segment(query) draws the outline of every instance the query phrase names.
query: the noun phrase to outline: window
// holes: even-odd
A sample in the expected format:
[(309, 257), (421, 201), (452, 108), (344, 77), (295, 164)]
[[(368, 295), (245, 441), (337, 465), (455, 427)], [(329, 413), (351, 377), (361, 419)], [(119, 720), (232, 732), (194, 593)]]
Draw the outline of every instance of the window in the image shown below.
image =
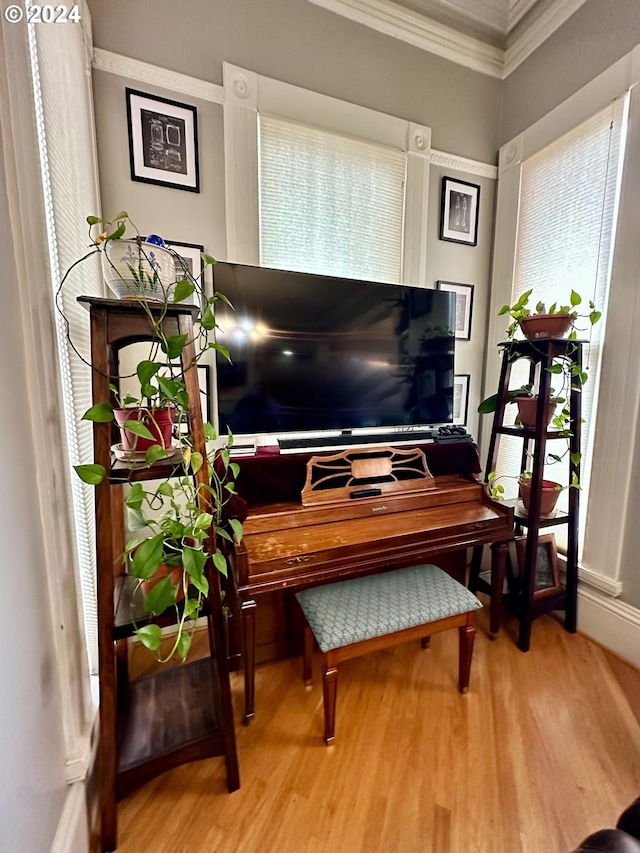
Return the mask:
[(426, 286), (427, 208), (431, 151), (430, 129), (375, 111), (267, 78), (224, 62), (224, 106), (227, 261)]
[[(91, 404), (91, 370), (77, 354), (88, 360), (90, 351), (89, 319), (87, 310), (76, 301), (78, 294), (104, 295), (99, 263), (97, 259), (93, 275), (88, 275), (85, 266), (82, 275), (71, 276), (56, 300), (62, 273), (78, 256), (77, 248), (88, 243), (86, 215), (99, 211), (92, 102), (88, 69), (90, 60), (81, 27), (64, 27), (54, 33), (52, 28), (32, 25), (29, 30), (34, 94), (49, 249), (50, 279), (53, 290), (51, 297), (64, 314), (55, 309), (58, 350), (68, 454), (71, 465), (93, 461), (91, 423), (81, 421), (81, 417)], [(68, 487), (71, 497), (77, 554), (78, 584), (82, 605), (90, 673), (97, 674), (97, 612), (94, 507), (94, 489), (82, 483), (69, 469)]]
[(260, 262), (262, 266), (396, 283), (401, 282), (406, 153), (323, 130), (261, 115), (259, 132), (260, 236)]
[[(604, 313), (607, 303), (619, 186), (622, 131), (625, 120), (625, 99), (620, 99), (522, 162), (511, 304), (528, 289), (534, 289), (528, 304), (533, 305), (542, 300), (548, 308), (552, 303), (568, 304), (572, 288), (581, 294), (586, 314), (589, 299)], [(586, 507), (590, 475), (601, 349), (605, 320), (592, 327), (585, 321), (582, 337), (592, 341), (584, 350), (584, 360), (589, 372), (589, 379), (582, 391), (582, 409), (583, 413), (581, 486), (583, 490), (580, 530), (584, 542)], [(520, 467), (520, 442), (503, 440), (500, 448), (499, 471), (517, 475)], [(521, 361), (512, 371), (511, 386), (515, 387), (528, 382), (528, 366)], [(557, 464), (545, 472), (550, 479), (567, 482), (567, 471), (560, 473)], [(559, 528), (555, 535), (562, 536), (566, 528)], [(514, 496), (517, 488), (514, 482), (511, 492)], [(566, 502), (566, 491), (561, 498)]]

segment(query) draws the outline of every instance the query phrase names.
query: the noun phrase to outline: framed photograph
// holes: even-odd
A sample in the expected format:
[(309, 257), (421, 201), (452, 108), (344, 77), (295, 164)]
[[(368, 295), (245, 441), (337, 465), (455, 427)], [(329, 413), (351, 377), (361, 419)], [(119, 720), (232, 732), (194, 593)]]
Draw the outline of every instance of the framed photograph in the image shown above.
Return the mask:
[[(555, 594), (562, 590), (560, 580), (559, 565), (557, 555), (557, 551), (554, 534), (545, 534), (538, 537), (534, 585), (534, 598), (540, 598)], [(524, 566), (527, 537), (516, 538), (516, 547), (519, 576), (524, 578)]]
[(181, 189), (193, 192), (199, 192), (198, 142), (197, 135), (197, 112), (195, 107), (126, 88), (126, 96), (131, 175), (132, 180)]
[(469, 393), (470, 375), (466, 374), (454, 375), (453, 392), (453, 424), (456, 425), (466, 426), (467, 422), (468, 403)]
[[(201, 257), (201, 253), (205, 251), (203, 245), (187, 243), (170, 240), (165, 240), (166, 245), (175, 251), (176, 253), (184, 263), (184, 265), (191, 276), (202, 281), (201, 277), (204, 269), (204, 264)], [(176, 272), (181, 272), (177, 267)]]
[[(182, 273), (181, 264), (183, 264), (185, 269), (193, 278), (198, 280), (200, 287), (204, 289), (204, 264), (200, 253), (204, 251), (204, 246), (198, 244), (194, 244), (175, 241), (165, 240), (166, 245), (175, 251), (179, 258), (176, 258), (176, 274), (180, 276)], [(199, 294), (197, 290), (187, 302), (191, 301), (194, 304), (200, 306)]]
[(473, 302), (473, 297), (474, 285), (437, 280), (436, 284), (436, 288), (443, 291), (447, 291), (456, 294), (455, 333), (455, 339), (470, 340)]
[(440, 239), (470, 245), (477, 245), (478, 212), (481, 186), (444, 176), (442, 180)]

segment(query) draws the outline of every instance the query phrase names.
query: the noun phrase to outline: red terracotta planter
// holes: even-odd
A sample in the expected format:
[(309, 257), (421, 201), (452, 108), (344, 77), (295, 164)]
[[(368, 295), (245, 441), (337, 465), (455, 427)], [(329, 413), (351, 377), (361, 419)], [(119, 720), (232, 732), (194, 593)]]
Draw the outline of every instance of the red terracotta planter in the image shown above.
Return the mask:
[[(138, 452), (144, 452), (154, 445), (159, 445), (166, 450), (171, 448), (174, 416), (174, 410), (170, 408), (159, 409), (136, 407), (114, 409), (114, 415), (120, 430), (122, 450)], [(150, 440), (137, 435), (124, 428), (127, 421), (140, 421), (145, 425), (154, 438)]]
[[(540, 511), (541, 515), (549, 515), (554, 511), (557, 501), (562, 489), (560, 485), (553, 481), (543, 480), (542, 485), (541, 502)], [(531, 495), (531, 479), (519, 480), (520, 493), (525, 509), (529, 510)]]
[[(538, 396), (532, 397), (516, 397), (515, 401), (518, 407), (518, 418), (522, 427), (530, 429), (534, 429), (536, 425), (536, 416), (538, 401)], [(557, 403), (553, 399), (549, 399), (546, 407), (545, 418), (545, 426), (548, 426), (554, 414)]]
[(559, 313), (557, 314), (538, 314), (529, 316), (521, 319), (519, 323), (523, 333), (528, 340), (532, 341), (540, 339), (557, 338), (563, 338), (571, 326), (571, 315)]
[(173, 585), (180, 584), (176, 596), (176, 601), (181, 601), (184, 597), (184, 593), (182, 581), (183, 573), (183, 566), (173, 567), (168, 567), (165, 563), (161, 563), (152, 577), (147, 580), (142, 581), (140, 586), (143, 596), (147, 596), (152, 589), (163, 579), (170, 574), (171, 576), (171, 582)]

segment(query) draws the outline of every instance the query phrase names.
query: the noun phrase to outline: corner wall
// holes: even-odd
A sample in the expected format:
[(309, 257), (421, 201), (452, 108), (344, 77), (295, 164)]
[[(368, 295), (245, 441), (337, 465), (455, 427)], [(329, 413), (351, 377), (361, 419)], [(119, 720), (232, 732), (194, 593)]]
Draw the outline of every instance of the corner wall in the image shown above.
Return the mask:
[(502, 95), (502, 117), (499, 138), (499, 147), (526, 129), (628, 53), (640, 42), (640, 0), (588, 0), (577, 11), (504, 81)]

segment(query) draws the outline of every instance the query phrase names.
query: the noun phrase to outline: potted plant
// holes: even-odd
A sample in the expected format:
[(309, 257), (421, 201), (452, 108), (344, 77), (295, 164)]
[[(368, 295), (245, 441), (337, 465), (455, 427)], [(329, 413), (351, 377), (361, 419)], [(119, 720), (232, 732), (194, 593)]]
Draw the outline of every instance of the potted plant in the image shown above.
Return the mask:
[(575, 290), (571, 290), (570, 305), (559, 305), (555, 302), (547, 309), (543, 302), (538, 302), (533, 311), (528, 307), (529, 299), (534, 289), (530, 289), (519, 297), (513, 305), (504, 305), (498, 313), (498, 317), (507, 314), (513, 319), (507, 330), (507, 339), (512, 340), (519, 328), (527, 339), (533, 341), (545, 338), (563, 338), (569, 331), (569, 338), (575, 339), (577, 335), (577, 322), (581, 317), (588, 319), (591, 325), (595, 324), (601, 318), (601, 312), (597, 311), (593, 302), (589, 300), (589, 312), (585, 314), (579, 312), (578, 308), (582, 303), (582, 297)]
[[(538, 396), (533, 390), (533, 384), (528, 384), (515, 389), (510, 389), (506, 396), (506, 404), (515, 403), (518, 408), (518, 414), (515, 422), (516, 426), (521, 426), (526, 429), (531, 429), (535, 428), (537, 412)], [(545, 419), (547, 427), (553, 418), (558, 405), (565, 402), (564, 398), (556, 395), (553, 388), (546, 407)], [(478, 408), (480, 414), (495, 412), (498, 404), (498, 394), (494, 394), (482, 401)]]
[[(499, 475), (495, 472), (490, 472), (487, 477), (487, 481), (485, 485), (486, 492), (494, 501), (504, 501), (505, 488), (500, 481), (506, 479), (517, 479), (520, 497), (525, 510), (528, 512), (531, 501), (531, 490), (532, 472), (524, 471), (515, 478), (511, 478), (507, 475)], [(581, 488), (578, 481), (574, 474), (569, 485), (563, 486), (559, 483), (548, 479), (542, 479), (541, 494), (540, 515), (549, 516), (554, 512), (557, 501), (562, 491), (571, 488)]]
[[(205, 568), (210, 557), (216, 570), (227, 575), (226, 544), (242, 539), (241, 520), (228, 517), (228, 505), (234, 496), (238, 465), (230, 461), (231, 433), (219, 447), (211, 444), (217, 437), (212, 424), (203, 424), (208, 454), (197, 452), (188, 429), (189, 398), (181, 361), (187, 335), (165, 336), (162, 322), (167, 306), (182, 302), (198, 292), (200, 312), (194, 335), (195, 363), (212, 347), (228, 357), (226, 349), (209, 339), (215, 327), (215, 305), (219, 300), (228, 301), (222, 294), (205, 295), (200, 276), (195, 278), (179, 262), (180, 280), (162, 279), (160, 271), (152, 266), (151, 273), (132, 264), (131, 279), (141, 285), (133, 295), (149, 319), (153, 338), (144, 357), (138, 361), (134, 372), (140, 390), (121, 395), (118, 384), (110, 384), (111, 399), (96, 402), (82, 417), (91, 422), (119, 423), (121, 447), (133, 470), (156, 463), (171, 453), (176, 457), (171, 475), (163, 479), (131, 482), (124, 500), (131, 538), (120, 556), (140, 593), (149, 622), (135, 625), (135, 633), (143, 644), (165, 662), (176, 653), (184, 660), (188, 653), (195, 624), (209, 590)], [(61, 282), (85, 259), (100, 251), (108, 269), (116, 268), (108, 245), (122, 239), (130, 220), (125, 211), (109, 222), (94, 216), (87, 217), (92, 249), (70, 267)], [(171, 650), (165, 655), (160, 654), (161, 628), (153, 620), (175, 607), (177, 629)], [(102, 465), (76, 465), (77, 475), (85, 482), (96, 486), (107, 475)], [(207, 549), (212, 523), (217, 533), (213, 553)], [(209, 480), (198, 483), (195, 476), (207, 465)], [(209, 255), (202, 255), (205, 266), (216, 262)], [(91, 232), (97, 226), (103, 230), (95, 238)], [(127, 272), (115, 269), (124, 281)], [(153, 296), (147, 289), (153, 285)]]

